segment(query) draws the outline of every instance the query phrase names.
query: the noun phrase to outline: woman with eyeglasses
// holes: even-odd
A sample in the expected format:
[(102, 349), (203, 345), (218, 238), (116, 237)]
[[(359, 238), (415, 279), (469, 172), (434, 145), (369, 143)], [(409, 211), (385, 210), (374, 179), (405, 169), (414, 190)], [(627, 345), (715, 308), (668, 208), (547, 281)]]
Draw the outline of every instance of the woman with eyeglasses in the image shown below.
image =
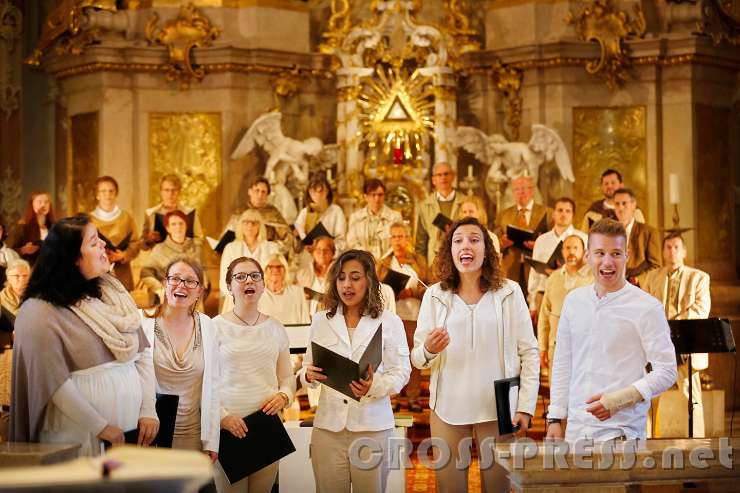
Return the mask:
[[(358, 363), (378, 329), (382, 335), (382, 360), (377, 368), (368, 367), (364, 379), (352, 381), (347, 389), (357, 400), (326, 386), (322, 389), (315, 418), (311, 441), (311, 459), (318, 493), (350, 492), (351, 487), (355, 493), (383, 492), (386, 488), (389, 468), (388, 442), (395, 424), (389, 395), (399, 393), (408, 380), (410, 372), (409, 353), (402, 321), (398, 316), (383, 308), (383, 300), (372, 254), (359, 250), (350, 250), (340, 255), (330, 268), (324, 304), (327, 309), (313, 315), (309, 340)], [(352, 444), (359, 439), (365, 439), (380, 447), (382, 458), (377, 466), (369, 469), (360, 466), (352, 456)], [(327, 377), (313, 360), (313, 352), (309, 344), (299, 376), (303, 385), (315, 388)], [(365, 464), (369, 458), (360, 452), (360, 456)]]
[[(290, 405), (295, 394), (296, 382), (290, 358), (288, 337), (285, 329), (281, 323), (259, 311), (258, 305), (265, 288), (263, 269), (255, 259), (240, 257), (228, 264), (224, 280), (233, 303), (233, 309), (214, 318), (214, 352), (218, 367), (210, 383), (214, 388), (219, 386), (219, 399), (212, 411), (220, 415), (220, 428), (240, 439), (250, 432), (243, 418), (256, 412), (261, 412), (271, 415), (277, 414)], [(219, 493), (246, 492), (253, 493), (270, 492), (275, 481), (278, 469), (278, 461), (233, 484), (229, 482), (219, 462), (215, 471), (215, 482)]]
[(167, 266), (164, 284), (164, 299), (152, 315), (143, 316), (143, 328), (152, 347), (157, 393), (178, 395), (179, 399), (172, 445), (175, 449), (203, 450), (209, 452), (214, 459), (217, 453), (219, 433), (218, 414), (212, 411), (211, 401), (218, 398), (217, 387), (202, 384), (209, 381), (214, 362), (213, 345), (213, 329), (211, 319), (206, 315), (195, 310), (203, 293), (204, 275), (202, 266), (189, 257), (181, 257), (174, 260)]
[(30, 265), (23, 259), (17, 258), (10, 261), (7, 265), (7, 276), (4, 288), (0, 292), (0, 412), (7, 410), (11, 402), (10, 395), (11, 387), (13, 338), (15, 319), (20, 306), (20, 301), (29, 281), (31, 270)]
[[(421, 303), (411, 358), (413, 365), (420, 369), (431, 369), (429, 408), (431, 435), (446, 442), (452, 454), (451, 460), (435, 471), (437, 492), (467, 492), (468, 468), (459, 469), (455, 466), (460, 458), (459, 443), (474, 436), (479, 448), (484, 440), (494, 438), (498, 442), (509, 439), (511, 435), (499, 437), (494, 381), (512, 377), (520, 377), (517, 407), (512, 420), (524, 434), (535, 411), (539, 380), (539, 354), (530, 316), (524, 297), (518, 284), (503, 277), (496, 251), (485, 227), (474, 218), (470, 217), (453, 222), (433, 263), (440, 282), (427, 289)], [(509, 482), (504, 469), (497, 464), (481, 471), (481, 490), (485, 492), (509, 492)]]

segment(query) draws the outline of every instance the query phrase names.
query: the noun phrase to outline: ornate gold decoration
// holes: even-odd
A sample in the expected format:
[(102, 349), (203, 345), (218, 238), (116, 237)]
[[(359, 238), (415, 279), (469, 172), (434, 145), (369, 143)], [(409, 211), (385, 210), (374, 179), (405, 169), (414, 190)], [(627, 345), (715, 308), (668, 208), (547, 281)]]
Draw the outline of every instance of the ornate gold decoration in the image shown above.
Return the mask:
[(498, 59), (493, 68), (493, 79), (498, 90), (503, 94), (506, 99), (507, 103), (505, 110), (506, 118), (506, 123), (510, 130), (511, 140), (518, 140), (521, 121), (522, 107), (523, 101), (520, 92), (523, 76), (523, 71), (519, 69), (503, 65)]
[(16, 43), (20, 40), (22, 29), (22, 15), (20, 10), (7, 0), (0, 0), (0, 56), (0, 67), (6, 67), (0, 73), (0, 109), (5, 113), (6, 119), (19, 108), (19, 95), (21, 90), (20, 75), (20, 50), (16, 50)]
[(91, 212), (96, 205), (93, 182), (99, 175), (99, 112), (94, 112), (71, 115), (68, 124), (68, 150), (66, 168), (66, 180), (67, 214), (75, 214), (81, 212)]
[(326, 31), (322, 35), (323, 41), (319, 47), (319, 51), (326, 54), (333, 54), (335, 50), (339, 48), (339, 44), (349, 31), (351, 26), (350, 17), (350, 11), (349, 0), (331, 0), (331, 15), (328, 22)]
[(714, 44), (718, 45), (724, 41), (734, 45), (740, 44), (740, 0), (702, 0), (701, 7), (701, 21), (697, 22), (697, 31), (708, 36), (709, 36)]
[(177, 18), (165, 22), (163, 28), (158, 28), (159, 17), (155, 11), (148, 20), (145, 31), (147, 40), (152, 44), (159, 44), (168, 46), (169, 55), (167, 77), (168, 81), (179, 81), (181, 89), (187, 89), (193, 81), (200, 82), (206, 74), (204, 67), (195, 67), (192, 62), (192, 50), (196, 47), (202, 47), (211, 46), (214, 40), (218, 38), (222, 32), (221, 28), (212, 25), (208, 18), (203, 15), (191, 2), (182, 7)]
[(601, 173), (608, 168), (615, 168), (621, 172), (624, 179), (636, 193), (639, 206), (647, 216), (647, 161), (646, 106), (627, 106), (609, 108), (587, 107), (578, 107), (573, 109), (573, 168), (575, 177), (574, 194), (577, 211), (586, 211), (592, 202), (603, 197), (599, 187)]
[(281, 111), (280, 98), (289, 98), (293, 96), (297, 93), (302, 82), (302, 78), (296, 66), (291, 70), (282, 72), (276, 77), (272, 79), (271, 83), (273, 87), (273, 95), (275, 103), (275, 111)]
[(115, 0), (62, 0), (51, 13), (44, 24), (41, 36), (34, 51), (24, 62), (30, 65), (38, 66), (43, 56), (58, 41), (57, 52), (61, 54), (80, 55), (86, 47), (96, 42), (98, 34), (98, 29), (84, 30), (85, 9), (94, 9), (110, 11), (116, 11)]
[(19, 219), (22, 213), (23, 202), (22, 197), (22, 185), (19, 173), (14, 173), (11, 166), (5, 165), (0, 181), (0, 215), (7, 221), (4, 226), (8, 227)]
[(635, 20), (631, 20), (625, 12), (617, 9), (614, 4), (613, 0), (595, 0), (594, 3), (584, 8), (579, 14), (569, 13), (565, 20), (569, 24), (573, 24), (577, 33), (583, 41), (596, 42), (600, 47), (600, 59), (596, 61), (591, 61), (586, 64), (586, 69), (589, 74), (599, 74), (604, 78), (610, 90), (613, 90), (629, 78), (628, 70), (630, 61), (624, 41), (629, 36), (636, 36), (643, 37), (646, 29), (646, 21), (639, 3), (634, 4)]
[(201, 208), (205, 206), (214, 191), (221, 181), (222, 156), (221, 113), (151, 113), (149, 119), (149, 193), (150, 203), (159, 202), (159, 178), (165, 174), (175, 173), (183, 180), (183, 189), (187, 196), (182, 198), (192, 207)]
[(444, 8), (446, 16), (446, 24), (445, 29), (453, 37), (453, 50), (459, 56), (465, 53), (480, 50), (480, 43), (477, 38), (479, 33), (471, 27), (470, 19), (464, 12), (469, 9), (467, 0), (444, 0)]

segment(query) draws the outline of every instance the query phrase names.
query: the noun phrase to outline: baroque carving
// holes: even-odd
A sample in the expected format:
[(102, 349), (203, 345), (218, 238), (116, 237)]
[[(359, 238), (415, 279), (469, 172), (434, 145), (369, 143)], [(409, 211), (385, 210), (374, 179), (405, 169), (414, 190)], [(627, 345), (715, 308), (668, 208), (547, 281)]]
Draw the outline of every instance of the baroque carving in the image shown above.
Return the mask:
[(498, 59), (496, 64), (493, 68), (493, 78), (497, 89), (503, 94), (506, 99), (506, 106), (505, 111), (506, 119), (506, 123), (509, 128), (511, 137), (515, 140), (519, 138), (519, 131), (521, 123), (522, 107), (523, 101), (520, 92), (523, 76), (523, 71), (512, 67), (504, 66)]
[(0, 108), (4, 113), (7, 120), (19, 106), (19, 95), (21, 90), (20, 79), (20, 73), (19, 52), (16, 48), (22, 32), (22, 15), (19, 9), (7, 0), (0, 0), (0, 44), (2, 48), (0, 52), (0, 66), (7, 69), (0, 72)]
[(273, 87), (273, 94), (275, 105), (275, 110), (280, 111), (281, 109), (280, 98), (289, 98), (295, 95), (298, 91), (302, 82), (302, 78), (299, 70), (295, 67), (291, 70), (287, 70), (281, 73), (276, 77), (272, 79), (271, 83)]
[(574, 25), (576, 32), (583, 41), (594, 42), (600, 46), (600, 60), (586, 62), (586, 71), (590, 74), (597, 74), (604, 78), (610, 90), (614, 90), (629, 78), (628, 70), (631, 64), (626, 46), (624, 42), (627, 37), (632, 36), (643, 37), (646, 31), (646, 21), (639, 3), (634, 4), (634, 13), (635, 19), (631, 19), (626, 12), (617, 9), (612, 0), (596, 0), (594, 3), (584, 8), (579, 14), (569, 13), (565, 20), (569, 24)]
[(43, 56), (55, 44), (58, 54), (65, 54), (80, 55), (86, 47), (98, 41), (99, 29), (87, 25), (87, 11), (92, 10), (100, 10), (112, 12), (116, 11), (116, 0), (62, 0), (51, 13), (44, 24), (41, 36), (32, 54), (26, 59), (26, 63), (33, 66), (38, 66)]
[(193, 81), (200, 82), (206, 74), (204, 67), (196, 67), (192, 61), (192, 52), (194, 48), (211, 46), (213, 42), (219, 37), (222, 31), (220, 27), (213, 26), (208, 18), (203, 15), (191, 2), (182, 7), (177, 18), (165, 22), (163, 27), (159, 27), (159, 16), (155, 11), (147, 22), (145, 31), (147, 40), (152, 44), (167, 45), (169, 57), (167, 65), (167, 79), (171, 82), (178, 81), (181, 89), (187, 89)]
[(10, 166), (5, 166), (3, 174), (0, 178), (0, 213), (6, 221), (6, 227), (14, 223), (19, 219), (22, 212), (22, 207), (23, 203), (22, 196), (22, 184), (19, 176), (15, 176)]
[(740, 0), (702, 0), (701, 5), (701, 20), (697, 22), (697, 30), (701, 33), (709, 36), (716, 46), (725, 41), (733, 45), (740, 45)]

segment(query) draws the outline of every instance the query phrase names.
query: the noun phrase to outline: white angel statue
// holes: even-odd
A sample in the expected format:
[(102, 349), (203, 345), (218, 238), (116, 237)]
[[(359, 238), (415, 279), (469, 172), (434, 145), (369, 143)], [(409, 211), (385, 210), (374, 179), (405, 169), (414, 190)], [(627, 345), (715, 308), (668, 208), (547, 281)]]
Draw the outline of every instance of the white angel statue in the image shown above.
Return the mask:
[(555, 130), (540, 124), (532, 124), (532, 135), (528, 143), (520, 142), (510, 142), (503, 136), (499, 134), (487, 135), (482, 131), (473, 127), (458, 127), (455, 132), (453, 142), (457, 147), (461, 147), (472, 154), (481, 162), (490, 166), (487, 174), (485, 186), (490, 196), (494, 197), (498, 188), (503, 184), (509, 182), (515, 178), (524, 175), (530, 176), (536, 185), (538, 182), (540, 166), (547, 162), (555, 161), (561, 176), (565, 180), (571, 182), (575, 181), (570, 160), (565, 144)]

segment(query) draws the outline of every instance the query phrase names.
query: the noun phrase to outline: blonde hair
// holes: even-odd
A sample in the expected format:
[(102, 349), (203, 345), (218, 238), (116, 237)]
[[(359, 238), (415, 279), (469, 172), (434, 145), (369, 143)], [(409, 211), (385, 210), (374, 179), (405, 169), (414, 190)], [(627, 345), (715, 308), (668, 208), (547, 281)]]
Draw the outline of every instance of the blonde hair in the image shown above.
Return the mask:
[(488, 218), (483, 201), (479, 197), (472, 195), (468, 195), (463, 198), (458, 207), (458, 215), (457, 219), (461, 219), (467, 216), (463, 216), (462, 211), (462, 206), (467, 203), (471, 203), (475, 205), (478, 210), (478, 215), (476, 218), (481, 224), (486, 225), (488, 224)]
[(265, 241), (267, 236), (264, 222), (260, 212), (254, 209), (248, 209), (240, 215), (235, 228), (235, 238), (241, 241), (245, 240), (242, 227), (242, 223), (245, 221), (252, 221), (259, 222), (260, 226), (257, 240), (261, 243), (261, 242)]

